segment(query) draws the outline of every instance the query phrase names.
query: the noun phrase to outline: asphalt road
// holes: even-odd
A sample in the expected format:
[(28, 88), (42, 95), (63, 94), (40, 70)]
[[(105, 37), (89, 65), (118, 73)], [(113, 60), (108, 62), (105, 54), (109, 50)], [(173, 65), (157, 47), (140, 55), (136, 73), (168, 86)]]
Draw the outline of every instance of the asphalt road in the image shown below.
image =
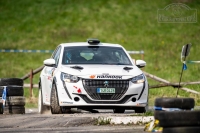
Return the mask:
[(68, 114), (64, 114), (52, 115), (49, 111), (44, 114), (38, 114), (36, 109), (26, 109), (26, 114), (4, 115), (0, 115), (0, 132), (4, 132), (2, 133), (9, 132), (35, 132), (33, 133), (42, 132), (55, 132), (53, 133), (60, 132), (67, 132), (72, 133), (76, 132), (85, 133), (108, 133), (146, 133), (142, 130), (144, 129), (144, 125), (140, 126), (141, 125), (128, 124), (130, 125), (97, 125), (96, 119), (95, 118), (103, 116), (125, 116), (130, 115), (134, 112), (127, 112), (123, 114), (113, 114), (112, 111), (100, 111), (100, 113), (91, 113), (86, 111), (82, 111), (78, 110), (77, 112), (75, 109), (74, 113)]

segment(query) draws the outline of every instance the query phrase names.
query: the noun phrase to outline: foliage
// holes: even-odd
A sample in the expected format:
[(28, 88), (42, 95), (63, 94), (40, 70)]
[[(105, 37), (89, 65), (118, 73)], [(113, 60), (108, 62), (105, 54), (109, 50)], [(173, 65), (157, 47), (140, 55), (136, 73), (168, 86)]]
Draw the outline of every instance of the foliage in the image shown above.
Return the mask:
[(98, 117), (96, 120), (96, 125), (107, 125), (111, 124), (111, 118)]

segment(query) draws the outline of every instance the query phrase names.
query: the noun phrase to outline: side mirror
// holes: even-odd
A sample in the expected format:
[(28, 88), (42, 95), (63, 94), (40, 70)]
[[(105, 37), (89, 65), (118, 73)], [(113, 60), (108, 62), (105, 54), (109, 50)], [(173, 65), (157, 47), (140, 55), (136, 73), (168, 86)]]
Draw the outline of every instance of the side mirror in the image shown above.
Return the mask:
[(146, 66), (146, 62), (142, 60), (136, 60), (136, 65), (138, 68), (142, 68)]
[(55, 64), (55, 60), (51, 58), (52, 59), (47, 59), (43, 61), (45, 62), (43, 62), (45, 66), (53, 67), (57, 64)]
[(181, 56), (181, 60), (185, 61), (187, 56), (188, 56), (190, 51), (191, 45), (192, 44), (187, 44), (183, 46), (182, 49)]

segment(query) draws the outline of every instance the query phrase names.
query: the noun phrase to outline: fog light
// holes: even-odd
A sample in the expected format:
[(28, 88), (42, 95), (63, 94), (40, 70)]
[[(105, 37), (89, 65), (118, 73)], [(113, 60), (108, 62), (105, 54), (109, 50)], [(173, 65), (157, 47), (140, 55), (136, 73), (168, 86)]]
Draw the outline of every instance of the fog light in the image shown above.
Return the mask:
[(132, 102), (135, 102), (136, 100), (136, 98), (132, 98)]
[(76, 98), (75, 96), (74, 101), (78, 102), (80, 100), (77, 96)]

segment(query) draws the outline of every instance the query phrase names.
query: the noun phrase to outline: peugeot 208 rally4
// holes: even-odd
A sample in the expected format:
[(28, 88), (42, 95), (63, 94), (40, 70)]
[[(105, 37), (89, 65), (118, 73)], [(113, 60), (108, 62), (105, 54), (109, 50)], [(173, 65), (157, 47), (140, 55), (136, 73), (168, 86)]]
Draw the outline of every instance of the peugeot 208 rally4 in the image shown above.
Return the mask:
[(69, 110), (72, 108), (76, 108), (91, 111), (95, 109), (113, 109), (113, 113), (123, 113), (127, 109), (135, 110), (136, 113), (141, 113), (145, 112), (148, 105), (148, 84), (147, 79), (143, 73), (140, 69), (146, 65), (146, 62), (142, 60), (132, 60), (130, 56), (127, 52), (122, 46), (118, 44), (102, 43), (97, 39), (88, 39), (87, 42), (65, 43), (59, 45), (52, 54), (51, 58), (44, 60), (44, 67), (40, 75), (39, 86), (39, 94), (38, 107), (39, 113), (43, 113), (47, 109), (51, 109), (52, 114), (56, 114), (63, 113), (67, 110)]

